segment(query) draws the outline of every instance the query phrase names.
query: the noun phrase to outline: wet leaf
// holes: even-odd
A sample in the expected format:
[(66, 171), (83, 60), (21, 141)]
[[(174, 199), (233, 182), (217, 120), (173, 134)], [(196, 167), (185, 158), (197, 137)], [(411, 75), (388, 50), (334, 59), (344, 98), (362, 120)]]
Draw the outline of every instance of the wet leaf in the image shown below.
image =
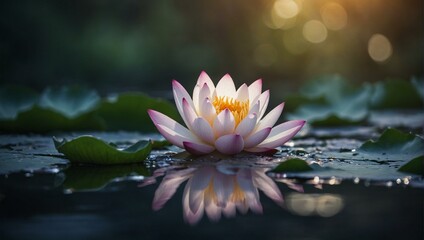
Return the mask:
[(423, 155), (413, 159), (404, 165), (400, 167), (398, 171), (411, 173), (416, 174), (424, 175), (424, 155)]
[(298, 158), (293, 158), (285, 161), (276, 166), (272, 171), (273, 172), (279, 173), (288, 172), (300, 172), (309, 171), (313, 170), (307, 163), (306, 161)]
[(32, 90), (24, 87), (12, 86), (5, 86), (0, 88), (0, 120), (10, 120), (15, 119), (19, 112), (25, 111), (29, 109), (37, 102), (38, 98), (38, 94)]
[(40, 98), (39, 104), (38, 105), (42, 108), (51, 110), (59, 113), (70, 119), (75, 118), (83, 114), (91, 111), (95, 109), (100, 102), (100, 97), (96, 91), (85, 88), (74, 86), (69, 87), (53, 88), (49, 88), (45, 89)]
[[(1, 96), (6, 98), (5, 102), (0, 103), (1, 109), (4, 109), (6, 119), (1, 122), (0, 130), (7, 132), (31, 132), (44, 133), (54, 131), (96, 130), (104, 130), (104, 126), (103, 121), (93, 112), (99, 103), (100, 98), (96, 92), (85, 88), (75, 87), (64, 87), (60, 88), (47, 88), (40, 97), (36, 97), (36, 94), (25, 88), (20, 88), (8, 89), (9, 93), (13, 93), (14, 97), (9, 94), (4, 94)], [(17, 108), (11, 112), (12, 108)]]
[[(368, 104), (371, 91), (371, 87), (368, 85), (364, 85), (359, 88), (354, 87), (348, 84), (346, 80), (336, 75), (317, 79), (304, 86), (301, 90), (302, 95), (310, 99), (311, 102), (300, 106), (294, 113), (288, 115), (288, 119), (305, 119), (309, 123), (316, 126), (332, 126), (351, 125), (363, 123), (368, 118)], [(319, 103), (320, 99), (324, 99), (324, 102)], [(313, 100), (319, 99), (318, 103)]]
[(420, 85), (419, 81), (414, 84), (410, 81), (403, 80), (397, 79), (391, 79), (385, 81), (379, 82), (374, 85), (373, 93), (371, 99), (371, 104), (372, 108), (377, 109), (384, 109), (393, 108), (404, 109), (423, 108), (424, 104), (422, 99), (420, 95), (421, 94), (418, 89), (416, 85)]
[(179, 115), (177, 112), (175, 107), (166, 100), (152, 98), (140, 93), (127, 93), (117, 96), (108, 98), (102, 102), (100, 109), (97, 111), (100, 117), (104, 119), (108, 130), (125, 130), (132, 131), (130, 130), (145, 131), (157, 131), (153, 124), (147, 113), (147, 109), (153, 109), (163, 113), (174, 119), (179, 119)]
[(424, 154), (424, 139), (416, 135), (409, 133), (405, 133), (401, 131), (394, 129), (389, 128), (383, 132), (381, 136), (375, 141), (373, 140), (369, 140), (360, 146), (357, 150), (357, 152), (366, 154), (370, 156), (374, 156), (374, 159), (378, 157), (380, 159), (404, 160), (408, 160), (419, 156)]
[(69, 141), (66, 140), (60, 141), (53, 137), (56, 149), (72, 162), (95, 164), (101, 165), (120, 164), (143, 162), (150, 153), (152, 146), (151, 141), (140, 141), (125, 149), (119, 150), (114, 146), (104, 141), (91, 136), (81, 136)]
[(109, 183), (123, 178), (127, 178), (145, 176), (149, 176), (150, 174), (148, 170), (142, 165), (138, 164), (129, 164), (125, 165), (119, 165), (97, 166), (72, 166), (68, 168), (65, 172), (66, 178), (63, 184), (63, 188), (70, 189), (73, 191), (81, 191), (98, 190), (103, 188)]

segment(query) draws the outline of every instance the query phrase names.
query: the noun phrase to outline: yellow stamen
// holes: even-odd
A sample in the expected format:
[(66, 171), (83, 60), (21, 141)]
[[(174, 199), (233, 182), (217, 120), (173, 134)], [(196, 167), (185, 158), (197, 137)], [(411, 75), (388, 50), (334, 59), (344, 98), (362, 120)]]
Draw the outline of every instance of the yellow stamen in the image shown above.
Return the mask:
[(214, 97), (212, 103), (215, 109), (217, 114), (226, 109), (230, 110), (235, 118), (236, 126), (246, 117), (249, 111), (249, 100), (244, 101), (240, 101), (236, 99), (226, 96), (222, 96), (218, 97)]

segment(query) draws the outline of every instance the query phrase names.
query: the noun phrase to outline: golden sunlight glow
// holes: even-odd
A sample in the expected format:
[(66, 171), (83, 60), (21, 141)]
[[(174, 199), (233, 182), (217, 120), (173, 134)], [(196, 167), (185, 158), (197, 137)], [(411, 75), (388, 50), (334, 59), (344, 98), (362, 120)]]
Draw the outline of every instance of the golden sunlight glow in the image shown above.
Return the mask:
[(292, 193), (288, 197), (286, 202), (288, 209), (292, 212), (301, 216), (306, 216), (317, 215), (323, 217), (331, 217), (335, 215), (341, 211), (344, 206), (343, 199), (340, 195), (334, 194), (309, 194)]
[(212, 102), (217, 114), (218, 114), (224, 110), (227, 109), (231, 111), (235, 119), (236, 125), (237, 126), (241, 121), (243, 119), (246, 117), (249, 111), (249, 100), (242, 102), (236, 99), (226, 96), (221, 96), (219, 97), (215, 97)]
[(347, 24), (348, 16), (346, 10), (340, 4), (333, 2), (329, 2), (324, 5), (321, 9), (321, 16), (324, 23), (327, 28), (331, 30), (339, 30), (344, 28)]
[(392, 46), (388, 38), (381, 34), (375, 34), (369, 39), (368, 46), (368, 52), (370, 56), (374, 61), (379, 62), (383, 62), (390, 58), (392, 54)]
[(273, 45), (269, 44), (261, 44), (255, 49), (254, 54), (254, 59), (258, 65), (263, 67), (267, 67), (271, 65), (276, 61), (277, 57), (277, 50)]
[(297, 55), (305, 53), (310, 45), (310, 43), (305, 40), (302, 36), (302, 32), (300, 31), (286, 31), (288, 32), (284, 32), (283, 39), (283, 43), (288, 52), (292, 54)]
[(295, 17), (299, 12), (299, 7), (295, 1), (291, 0), (277, 0), (274, 4), (273, 9), (277, 14), (279, 16), (282, 18), (287, 19)]
[(303, 28), (303, 35), (306, 40), (312, 43), (320, 43), (324, 41), (327, 37), (327, 29), (323, 23), (317, 20), (311, 20), (307, 22), (306, 22)]
[(326, 217), (331, 217), (337, 214), (342, 209), (344, 204), (342, 199), (339, 195), (331, 194), (324, 194), (318, 198), (316, 202), (316, 211), (319, 216)]

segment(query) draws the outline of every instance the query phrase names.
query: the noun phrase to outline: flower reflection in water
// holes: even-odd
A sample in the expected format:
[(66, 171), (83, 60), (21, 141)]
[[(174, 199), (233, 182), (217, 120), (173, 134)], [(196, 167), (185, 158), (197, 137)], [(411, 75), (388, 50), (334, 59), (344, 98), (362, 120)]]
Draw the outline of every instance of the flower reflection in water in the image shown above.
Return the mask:
[(189, 168), (180, 170), (172, 169), (167, 172), (155, 194), (152, 205), (154, 210), (160, 210), (165, 204), (175, 193), (180, 184), (187, 180), (183, 194), (183, 212), (184, 220), (190, 224), (194, 224), (201, 220), (205, 212), (209, 219), (213, 221), (218, 221), (223, 214), (226, 217), (235, 217), (237, 209), (242, 214), (247, 213), (249, 209), (255, 213), (262, 213), (262, 206), (260, 202), (259, 189), (277, 204), (281, 206), (283, 203), (283, 197), (276, 183), (264, 173), (270, 169), (264, 168), (257, 168), (245, 167), (223, 164), (205, 165), (195, 168)]

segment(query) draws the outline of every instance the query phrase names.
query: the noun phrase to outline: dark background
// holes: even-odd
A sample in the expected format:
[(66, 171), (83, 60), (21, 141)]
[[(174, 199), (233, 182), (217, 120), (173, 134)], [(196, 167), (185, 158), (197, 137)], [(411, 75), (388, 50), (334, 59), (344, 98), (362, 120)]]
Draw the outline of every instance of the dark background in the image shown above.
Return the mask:
[[(11, 84), (26, 85), (38, 89), (53, 85), (79, 84), (97, 88), (100, 92), (143, 91), (157, 96), (171, 88), (171, 79), (177, 79), (189, 89), (193, 87), (199, 73), (205, 69), (216, 83), (225, 73), (230, 73), (237, 84), (253, 82), (256, 78), (264, 78), (266, 88), (278, 87), (281, 94), (296, 89), (304, 81), (320, 75), (339, 73), (352, 82), (377, 81), (392, 78), (423, 77), (423, 31), (424, 27), (423, 0), (409, 0), (331, 1), (327, 0), (307, 1), (286, 1), (297, 9), (293, 17), (285, 19), (276, 13), (288, 10), (272, 0), (219, 0), (213, 1), (163, 0), (151, 1), (129, 0), (114, 1), (94, 0), (47, 0), (43, 1), (23, 0), (18, 1), (2, 1), (0, 8), (0, 84)], [(381, 62), (374, 61), (370, 56), (368, 50), (369, 41), (374, 34), (383, 34), (391, 45), (392, 52), (387, 59)], [(310, 43), (303, 34), (305, 24), (311, 20), (319, 20), (327, 30), (326, 39), (319, 43)], [(325, 22), (324, 10), (328, 4), (337, 5), (330, 18), (337, 24), (345, 22), (340, 28), (335, 30)]]

